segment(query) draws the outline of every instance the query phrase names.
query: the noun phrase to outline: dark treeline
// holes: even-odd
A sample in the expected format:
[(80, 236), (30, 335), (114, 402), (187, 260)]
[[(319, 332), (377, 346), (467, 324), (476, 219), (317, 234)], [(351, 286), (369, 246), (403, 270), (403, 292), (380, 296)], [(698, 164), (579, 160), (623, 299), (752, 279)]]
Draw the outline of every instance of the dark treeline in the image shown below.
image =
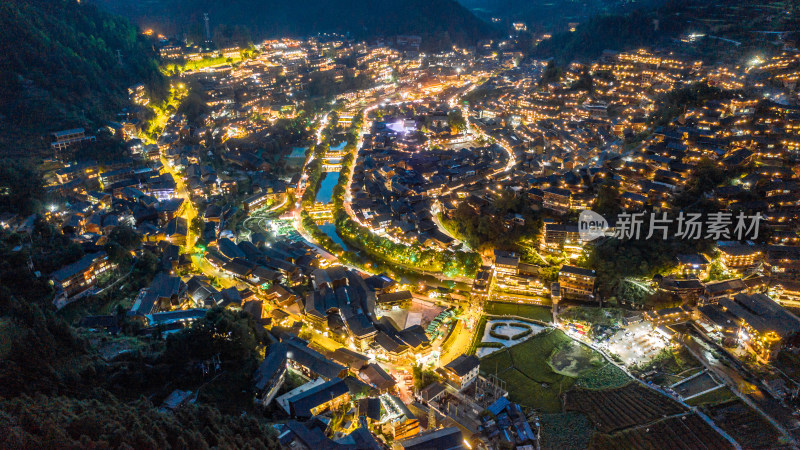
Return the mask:
[(126, 20), (99, 10), (96, 6), (71, 0), (7, 0), (0, 3), (0, 128), (0, 144), (3, 148), (1, 156), (28, 156), (31, 149), (44, 149), (46, 134), (59, 129), (98, 125), (113, 118), (127, 103), (127, 87), (142, 81), (152, 88), (157, 99), (166, 95), (167, 82), (160, 74), (152, 47), (137, 31), (136, 27)]
[[(465, 240), (472, 248), (482, 253), (494, 249), (508, 250), (525, 254), (522, 243), (534, 241), (540, 232), (542, 223), (539, 213), (533, 210), (529, 201), (523, 196), (505, 192), (482, 211), (478, 212), (465, 202), (460, 204), (452, 214), (451, 218), (442, 218), (443, 222), (461, 238)], [(510, 225), (516, 215), (525, 221), (523, 225)]]
[(727, 91), (704, 83), (700, 83), (671, 91), (661, 96), (659, 100), (659, 108), (651, 114), (649, 118), (650, 122), (657, 126), (663, 126), (668, 124), (682, 114), (688, 109), (703, 105), (706, 101), (713, 100), (725, 100), (736, 97), (737, 93), (733, 91)]
[(638, 0), (634, 2), (622, 0), (583, 0), (579, 1), (525, 0), (458, 0), (462, 5), (474, 11), (481, 17), (487, 17), (501, 18), (509, 23), (521, 21), (527, 24), (529, 30), (549, 30), (566, 28), (567, 24), (571, 22), (582, 22), (593, 16), (603, 14), (623, 14), (632, 10), (662, 4), (662, 0)]
[(656, 45), (677, 35), (688, 25), (678, 12), (689, 0), (670, 3), (658, 9), (650, 10), (638, 10), (622, 15), (602, 15), (596, 16), (579, 25), (573, 33), (568, 31), (556, 34), (550, 39), (543, 41), (532, 50), (533, 55), (540, 58), (552, 58), (560, 65), (567, 64), (573, 60), (591, 60), (601, 55), (604, 50), (614, 50), (621, 51), (639, 47)]
[(279, 36), (294, 36), (301, 37), (323, 32), (335, 32), (348, 33), (355, 38), (389, 37), (397, 35), (419, 35), (423, 37), (423, 46), (430, 48), (447, 48), (453, 44), (472, 45), (479, 39), (496, 35), (494, 29), (453, 0), (354, 0), (346, 2), (334, 2), (326, 0), (301, 0), (297, 1), (275, 0), (239, 0), (232, 2), (220, 2), (213, 0), (167, 0), (157, 3), (140, 0), (135, 1), (99, 0), (102, 4), (114, 11), (132, 18), (144, 26), (150, 26), (172, 33), (196, 34), (197, 26), (203, 22), (203, 13), (208, 12), (213, 26), (246, 26), (254, 39)]
[[(215, 309), (191, 328), (170, 337), (167, 341), (155, 340), (132, 353), (107, 361), (99, 357), (93, 343), (53, 312), (46, 295), (36, 295), (38, 301), (16, 296), (4, 285), (0, 290), (0, 335), (4, 339), (0, 349), (0, 428), (6, 431), (0, 436), (0, 448), (245, 448), (277, 448), (276, 435), (259, 418), (258, 414), (241, 415), (243, 404), (252, 406), (250, 380), (257, 363), (257, 352), (268, 340), (262, 327), (256, 326), (250, 314)], [(173, 414), (160, 411), (157, 406), (172, 389), (189, 389), (198, 391), (198, 406), (186, 406)], [(222, 371), (217, 378), (203, 378), (196, 369), (197, 363), (213, 353), (222, 360)], [(235, 336), (235, 339), (219, 339), (225, 335)]]
[(116, 402), (112, 397), (109, 401), (83, 400), (67, 397), (50, 397), (35, 395), (0, 401), (0, 408), (7, 413), (0, 416), (0, 428), (9, 431), (0, 436), (0, 446), (7, 448), (71, 448), (178, 449), (239, 448), (262, 449), (279, 448), (271, 431), (252, 418), (224, 416), (214, 408), (202, 406), (181, 409), (174, 414), (160, 412), (144, 400), (127, 403)]

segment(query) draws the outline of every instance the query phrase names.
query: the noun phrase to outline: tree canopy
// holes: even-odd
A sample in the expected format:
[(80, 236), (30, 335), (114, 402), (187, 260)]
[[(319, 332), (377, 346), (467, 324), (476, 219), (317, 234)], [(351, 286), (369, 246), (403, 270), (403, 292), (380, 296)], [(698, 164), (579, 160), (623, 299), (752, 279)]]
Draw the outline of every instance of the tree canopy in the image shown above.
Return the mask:
[(401, 0), (333, 2), (322, 0), (303, 0), (291, 2), (279, 0), (247, 0), (230, 3), (201, 0), (168, 0), (156, 3), (142, 0), (119, 2), (112, 0), (101, 0), (102, 4), (121, 14), (126, 14), (142, 23), (158, 24), (164, 33), (186, 32), (202, 23), (202, 13), (208, 13), (214, 23), (228, 28), (238, 26), (249, 29), (254, 39), (258, 39), (276, 36), (304, 36), (328, 32), (343, 32), (357, 38), (411, 34), (421, 36), (426, 49), (451, 49), (453, 44), (474, 45), (477, 40), (497, 36), (497, 31), (489, 24), (481, 20), (454, 0)]
[(0, 3), (0, 39), (3, 56), (0, 60), (0, 141), (4, 149), (4, 155), (27, 156), (31, 149), (40, 150), (45, 147), (46, 134), (60, 129), (97, 125), (112, 119), (117, 112), (128, 103), (127, 87), (142, 82), (149, 86), (154, 98), (166, 97), (166, 82), (159, 71), (152, 47), (133, 25), (124, 19), (101, 11), (90, 3), (71, 0), (8, 0)]
[(217, 355), (224, 361), (239, 361), (252, 357), (259, 348), (269, 343), (266, 332), (261, 327), (257, 328), (251, 315), (244, 312), (235, 312), (227, 309), (217, 308), (209, 311), (206, 317), (193, 323), (191, 327), (172, 335), (167, 339), (166, 360), (171, 361), (184, 361), (193, 359), (202, 360), (209, 359)]
[(274, 431), (253, 418), (223, 415), (215, 409), (207, 406), (189, 406), (168, 414), (159, 411), (151, 403), (144, 399), (130, 403), (119, 402), (109, 395), (106, 401), (77, 399), (63, 396), (50, 397), (40, 394), (32, 397), (26, 396), (0, 401), (0, 428), (7, 431), (0, 435), (0, 448), (74, 448), (175, 449), (242, 448), (265, 449), (279, 448)]

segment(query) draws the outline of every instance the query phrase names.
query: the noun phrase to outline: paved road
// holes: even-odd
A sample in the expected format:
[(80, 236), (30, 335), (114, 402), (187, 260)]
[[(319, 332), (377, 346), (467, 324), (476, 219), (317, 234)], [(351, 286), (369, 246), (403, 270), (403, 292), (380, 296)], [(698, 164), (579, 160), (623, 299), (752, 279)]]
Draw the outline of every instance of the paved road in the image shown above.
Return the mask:
[(456, 327), (453, 331), (454, 335), (450, 336), (450, 343), (446, 349), (442, 349), (441, 346), (444, 342), (439, 343), (440, 354), (438, 366), (442, 367), (454, 360), (459, 356), (469, 350), (475, 330), (467, 330), (464, 322), (458, 321), (455, 326)]
[(438, 209), (432, 206), (431, 209), (431, 213), (433, 221), (439, 231), (454, 240), (452, 244), (453, 247), (457, 247), (462, 244), (466, 251), (471, 251), (471, 249), (467, 243), (459, 239), (447, 230), (443, 225), (439, 217), (439, 213)]
[(176, 185), (176, 197), (184, 199), (184, 204), (182, 208), (182, 217), (186, 220), (187, 228), (187, 234), (184, 248), (188, 251), (192, 248), (197, 237), (193, 236), (191, 229), (191, 225), (192, 221), (197, 214), (197, 210), (193, 203), (186, 186), (185, 181), (177, 171), (175, 171), (166, 158), (162, 156), (161, 161), (162, 165), (166, 171), (170, 173), (175, 181)]

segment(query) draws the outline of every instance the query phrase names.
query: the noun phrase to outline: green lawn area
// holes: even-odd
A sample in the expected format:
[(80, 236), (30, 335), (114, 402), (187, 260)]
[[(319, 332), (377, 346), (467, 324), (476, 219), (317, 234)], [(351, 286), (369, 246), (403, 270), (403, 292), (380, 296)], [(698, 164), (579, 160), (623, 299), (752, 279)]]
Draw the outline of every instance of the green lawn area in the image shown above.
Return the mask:
[[(481, 360), (481, 371), (486, 375), (496, 373), (499, 378), (504, 380), (511, 400), (543, 412), (556, 413), (562, 410), (561, 395), (572, 387), (578, 379), (605, 362), (598, 354), (582, 345), (575, 342), (559, 330), (547, 330), (515, 346), (492, 353)], [(565, 369), (561, 374), (552, 366), (554, 356), (556, 360), (556, 366)]]
[(557, 413), (562, 411), (561, 395), (574, 385), (591, 389), (604, 389), (625, 386), (631, 379), (621, 370), (604, 359), (601, 355), (585, 345), (575, 342), (558, 329), (550, 329), (512, 347), (495, 352), (481, 359), (481, 371), (486, 375), (495, 374), (505, 382), (511, 400), (547, 413)]
[(532, 380), (521, 372), (515, 369), (511, 369), (501, 376), (506, 381), (510, 399), (518, 403), (536, 408), (538, 410), (546, 412), (560, 412), (562, 407), (561, 395), (570, 389), (574, 383), (574, 379), (569, 377), (562, 376), (555, 374), (556, 376), (552, 383), (544, 383)]
[(485, 313), (492, 315), (513, 315), (549, 323), (552, 322), (552, 315), (551, 308), (537, 305), (532, 305), (515, 303), (495, 302), (487, 302), (485, 306)]
[(736, 398), (735, 394), (732, 393), (728, 387), (722, 387), (712, 391), (690, 399), (684, 402), (692, 406), (713, 405), (720, 404), (732, 400)]
[(506, 370), (512, 368), (513, 364), (511, 357), (511, 353), (506, 349), (494, 352), (487, 356), (481, 359), (480, 370), (488, 374), (498, 374), (498, 376)]
[[(510, 348), (510, 352), (515, 366), (522, 372), (536, 381), (553, 383), (559, 381), (563, 376), (555, 371), (553, 367), (548, 363), (551, 357), (572, 347), (572, 340), (559, 330), (544, 331), (540, 335), (530, 339), (524, 343)], [(528, 341), (531, 344), (525, 345)]]

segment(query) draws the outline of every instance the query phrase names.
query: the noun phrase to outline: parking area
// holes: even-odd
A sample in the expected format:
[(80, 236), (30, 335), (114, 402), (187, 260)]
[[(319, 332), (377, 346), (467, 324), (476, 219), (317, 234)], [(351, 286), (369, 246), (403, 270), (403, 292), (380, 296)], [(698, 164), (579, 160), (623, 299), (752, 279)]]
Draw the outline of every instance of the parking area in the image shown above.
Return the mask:
[(652, 324), (646, 321), (630, 324), (621, 328), (605, 342), (600, 345), (610, 352), (619, 356), (623, 363), (627, 366), (638, 365), (649, 361), (668, 345), (666, 338), (655, 330)]

